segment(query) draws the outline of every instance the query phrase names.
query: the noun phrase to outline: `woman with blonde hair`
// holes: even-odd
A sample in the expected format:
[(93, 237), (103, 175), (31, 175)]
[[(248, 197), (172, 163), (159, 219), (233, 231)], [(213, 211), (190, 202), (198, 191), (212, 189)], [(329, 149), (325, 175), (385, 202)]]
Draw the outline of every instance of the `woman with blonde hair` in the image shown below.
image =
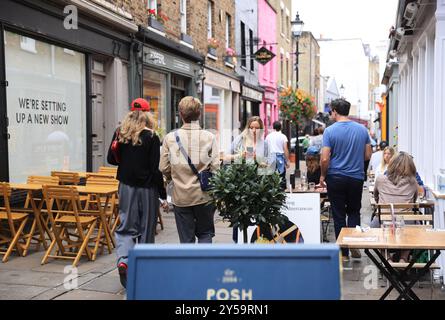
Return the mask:
[(267, 164), (271, 162), (270, 156), (267, 143), (265, 143), (264, 134), (264, 124), (262, 120), (259, 116), (252, 116), (247, 121), (246, 126), (242, 133), (237, 137), (233, 141), (230, 148), (230, 155), (224, 158), (227, 161), (237, 161), (244, 159), (261, 164)]
[[(162, 176), (159, 170), (160, 152), (160, 140), (153, 130), (154, 126), (153, 118), (149, 112), (150, 108), (149, 104), (146, 100), (139, 98), (132, 102), (131, 109), (122, 122), (121, 126), (115, 132), (108, 152), (107, 159), (110, 164), (118, 165), (117, 178), (119, 182), (119, 212), (120, 224), (115, 233), (118, 269), (122, 285), (126, 287), (128, 252), (138, 243), (154, 243), (157, 214), (159, 207), (159, 197), (166, 199)], [(113, 151), (112, 145), (115, 140), (118, 141), (118, 151)]]
[(388, 146), (384, 148), (383, 153), (382, 159), (380, 164), (379, 165), (376, 169), (375, 174), (375, 178), (376, 178), (380, 175), (385, 173), (392, 158), (393, 158), (395, 154), (395, 149), (392, 147)]
[[(412, 158), (408, 153), (400, 152), (399, 154), (392, 158), (388, 166), (386, 173), (378, 176), (375, 183), (374, 190), (374, 196), (377, 203), (389, 204), (392, 203), (412, 203), (416, 201), (418, 189), (418, 184), (416, 180), (416, 168)], [(409, 250), (403, 250), (400, 254), (400, 262), (408, 262)], [(379, 227), (379, 221), (378, 216), (374, 216), (370, 226), (375, 227)]]

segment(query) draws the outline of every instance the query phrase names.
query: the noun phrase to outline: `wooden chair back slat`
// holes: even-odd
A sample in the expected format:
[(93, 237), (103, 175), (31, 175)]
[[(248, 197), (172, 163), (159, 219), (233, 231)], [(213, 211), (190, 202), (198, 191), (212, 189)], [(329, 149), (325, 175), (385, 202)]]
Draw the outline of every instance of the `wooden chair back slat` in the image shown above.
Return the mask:
[(27, 181), (28, 184), (38, 184), (55, 185), (59, 185), (59, 177), (55, 176), (28, 176)]
[(110, 167), (102, 166), (98, 168), (98, 173), (103, 173), (110, 174), (115, 178), (117, 175), (117, 167)]
[(59, 183), (62, 185), (78, 185), (80, 182), (80, 177), (78, 173), (74, 172), (53, 171), (52, 170), (51, 174), (51, 176), (60, 178), (59, 179)]

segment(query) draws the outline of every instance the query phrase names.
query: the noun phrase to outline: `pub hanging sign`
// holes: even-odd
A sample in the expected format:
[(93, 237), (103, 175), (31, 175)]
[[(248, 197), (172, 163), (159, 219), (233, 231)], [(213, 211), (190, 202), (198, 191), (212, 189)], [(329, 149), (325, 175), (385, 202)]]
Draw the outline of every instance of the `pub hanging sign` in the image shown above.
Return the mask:
[(267, 63), (275, 57), (275, 54), (266, 48), (265, 47), (261, 47), (259, 50), (254, 53), (255, 60), (263, 65), (267, 64)]

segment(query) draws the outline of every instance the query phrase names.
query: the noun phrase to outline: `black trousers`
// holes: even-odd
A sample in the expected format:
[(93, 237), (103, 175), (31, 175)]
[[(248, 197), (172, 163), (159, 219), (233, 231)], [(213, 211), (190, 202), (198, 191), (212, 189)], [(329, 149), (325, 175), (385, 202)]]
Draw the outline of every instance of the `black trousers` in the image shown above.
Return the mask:
[(203, 204), (187, 207), (182, 207), (174, 206), (175, 219), (178, 232), (181, 243), (196, 243), (196, 237), (199, 243), (212, 243), (212, 239), (215, 235), (214, 217), (215, 209), (214, 205)]
[[(343, 227), (354, 227), (360, 224), (360, 215), (361, 203), (363, 188), (363, 180), (359, 180), (354, 178), (340, 175), (328, 175), (326, 179), (327, 187), (327, 191), (332, 210), (334, 223), (335, 235), (337, 239), (340, 232)], [(345, 256), (349, 255), (349, 249), (342, 249), (342, 251)]]

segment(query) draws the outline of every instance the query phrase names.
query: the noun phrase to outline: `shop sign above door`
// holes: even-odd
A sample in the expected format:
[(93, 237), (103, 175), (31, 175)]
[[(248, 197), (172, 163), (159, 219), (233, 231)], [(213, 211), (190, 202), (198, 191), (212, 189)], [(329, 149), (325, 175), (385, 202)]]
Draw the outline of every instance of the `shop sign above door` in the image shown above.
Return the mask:
[(264, 47), (262, 47), (254, 53), (255, 60), (263, 65), (267, 64), (267, 63), (275, 57), (275, 54), (266, 48)]
[(173, 71), (190, 74), (193, 74), (193, 72), (191, 64), (184, 60), (175, 57), (159, 50), (155, 50), (148, 47), (144, 47), (144, 53), (143, 57), (144, 59), (144, 63), (153, 65), (169, 69)]

